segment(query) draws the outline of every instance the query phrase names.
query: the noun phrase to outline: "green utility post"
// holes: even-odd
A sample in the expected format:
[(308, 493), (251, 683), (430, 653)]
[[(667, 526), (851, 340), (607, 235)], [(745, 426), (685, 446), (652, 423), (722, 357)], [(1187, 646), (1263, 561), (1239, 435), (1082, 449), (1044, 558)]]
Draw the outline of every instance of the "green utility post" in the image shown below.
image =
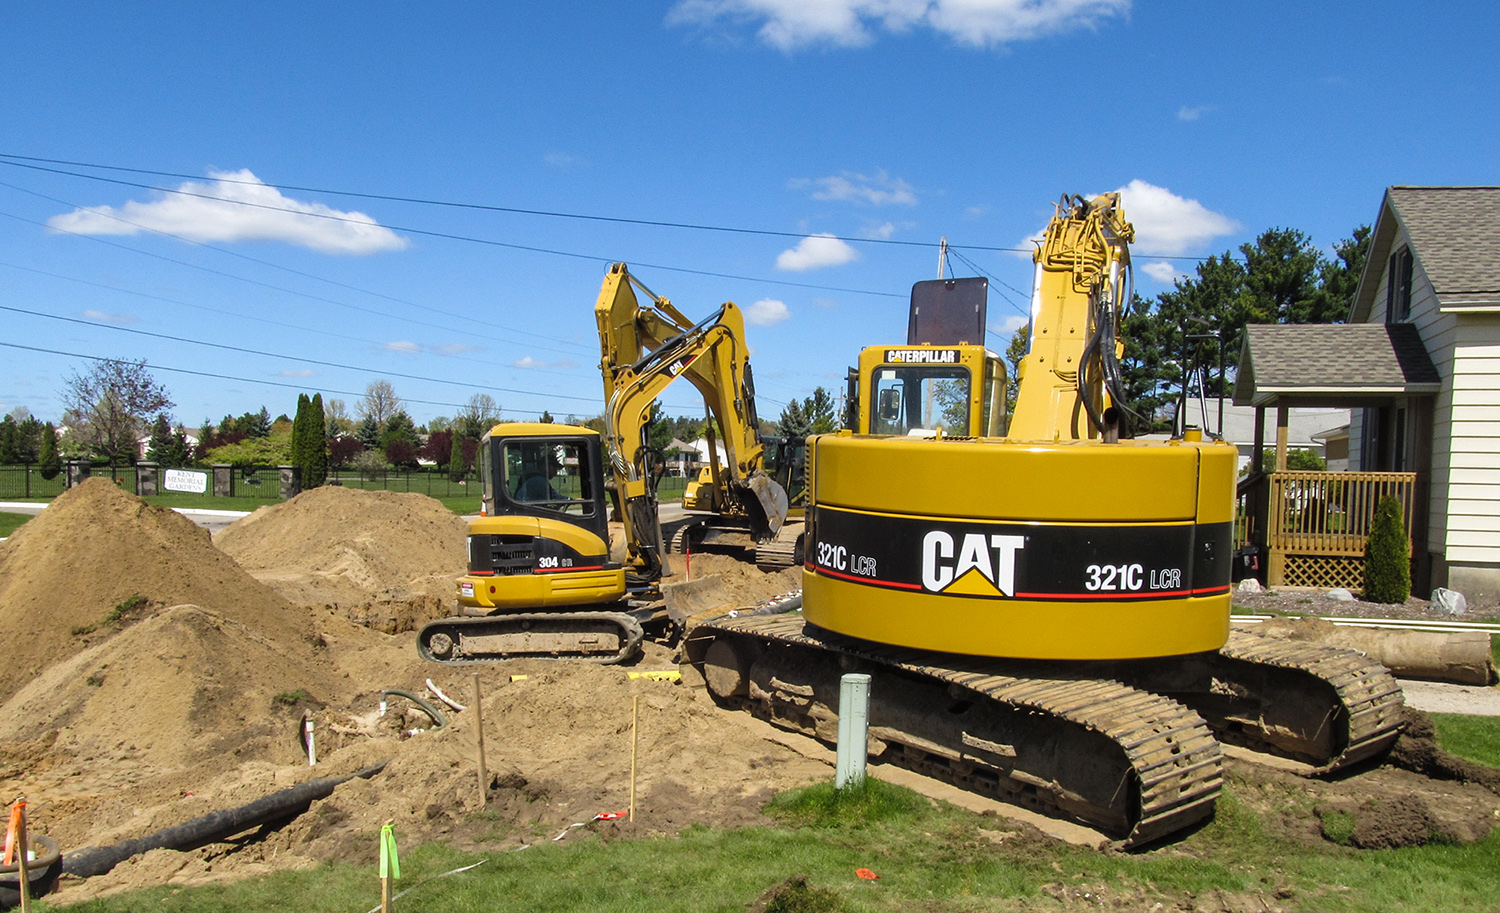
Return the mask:
[(835, 787), (840, 790), (849, 785), (857, 786), (863, 783), (866, 773), (869, 692), (871, 676), (861, 673), (848, 673), (841, 677)]

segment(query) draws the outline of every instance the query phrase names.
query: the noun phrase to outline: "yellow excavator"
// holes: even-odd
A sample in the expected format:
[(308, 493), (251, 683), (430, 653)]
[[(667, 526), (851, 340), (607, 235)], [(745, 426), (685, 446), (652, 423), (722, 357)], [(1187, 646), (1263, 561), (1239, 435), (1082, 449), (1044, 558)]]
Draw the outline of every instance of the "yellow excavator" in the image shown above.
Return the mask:
[(1129, 246), (1133, 234), (1116, 193), (1093, 198), (1063, 197), (1036, 252), (1028, 351), (1020, 366), (1014, 415), (1004, 416), (1006, 374), (1001, 358), (984, 347), (984, 279), (917, 283), (905, 344), (865, 348), (851, 376), (849, 429), (808, 439), (806, 556), (801, 611), (692, 619), (683, 648), (716, 700), (830, 741), (836, 736), (840, 674), (857, 670), (872, 674), (869, 752), (879, 757), (1036, 810), (1084, 822), (1133, 847), (1157, 840), (1209, 817), (1222, 780), (1221, 740), (1292, 756), (1327, 772), (1372, 756), (1395, 741), (1401, 692), (1388, 671), (1358, 654), (1229, 632), (1236, 449), (1193, 428), (1168, 440), (1133, 439), (1122, 383), (1120, 316), (1131, 296)]
[[(655, 487), (663, 456), (647, 446), (647, 427), (654, 404), (667, 386), (684, 376), (700, 391), (727, 444), (720, 509), (723, 519), (756, 540), (773, 540), (788, 515), (786, 492), (762, 470), (751, 368), (741, 312), (730, 302), (696, 324), (646, 288), (619, 262), (606, 274), (595, 309), (601, 344), (601, 365), (606, 401), (604, 434), (579, 426), (544, 423), (501, 423), (484, 434), (477, 454), (483, 508), (468, 530), (468, 572), (457, 581), (459, 616), (433, 621), (418, 632), (418, 653), (436, 663), (469, 663), (535, 656), (619, 663), (637, 653), (646, 623), (665, 619), (676, 587), (697, 590), (688, 584), (660, 584), (669, 571), (662, 535)], [(610, 509), (617, 508), (620, 524), (611, 537)], [(652, 305), (642, 307), (633, 289), (644, 291)]]

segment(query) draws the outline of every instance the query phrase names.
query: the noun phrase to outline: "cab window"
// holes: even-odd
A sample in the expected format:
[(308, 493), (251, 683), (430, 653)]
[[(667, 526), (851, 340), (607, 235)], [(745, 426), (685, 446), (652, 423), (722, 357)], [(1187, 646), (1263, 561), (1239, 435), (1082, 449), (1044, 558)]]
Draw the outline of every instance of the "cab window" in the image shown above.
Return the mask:
[(504, 442), (501, 455), (502, 487), (509, 499), (517, 504), (547, 509), (578, 516), (592, 516), (594, 508), (586, 448), (581, 443), (540, 440), (513, 440)]
[(933, 431), (941, 427), (947, 436), (969, 436), (970, 372), (964, 367), (918, 367), (883, 367), (875, 371), (871, 402), (870, 430), (873, 434), (904, 435), (914, 432)]

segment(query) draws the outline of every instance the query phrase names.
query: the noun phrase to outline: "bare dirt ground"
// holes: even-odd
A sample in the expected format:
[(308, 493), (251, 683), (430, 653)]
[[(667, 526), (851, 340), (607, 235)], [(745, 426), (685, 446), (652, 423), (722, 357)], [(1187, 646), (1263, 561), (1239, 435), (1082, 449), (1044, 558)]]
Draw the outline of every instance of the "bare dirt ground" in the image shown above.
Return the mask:
[[(576, 823), (619, 833), (623, 825), (591, 819), (627, 806), (632, 701), (639, 699), (639, 833), (672, 834), (691, 824), (731, 826), (765, 822), (760, 808), (771, 793), (828, 777), (826, 755), (715, 707), (700, 688), (628, 677), (629, 671), (676, 668), (673, 651), (656, 643), (630, 668), (527, 661), (479, 668), (490, 770), (486, 811), (479, 812), (474, 712), (453, 713), (442, 730), (398, 696), (378, 715), (382, 688), (425, 693), (428, 678), (458, 701), (471, 702), (472, 671), (420, 662), (409, 631), (451, 607), (452, 579), (464, 567), (463, 525), (427, 497), (320, 489), (242, 520), (213, 540), (176, 513), (146, 506), (105, 481), (91, 481), (71, 491), (0, 546), (0, 637), (10, 660), (0, 668), (0, 796), (26, 795), (35, 825), (70, 850), (135, 838), (318, 776), (340, 775), (389, 758), (386, 770), (370, 781), (352, 781), (281, 829), (185, 853), (154, 851), (91, 880), (64, 880), (57, 899), (66, 902), (153, 883), (197, 884), (337, 860), (367, 860), (380, 822), (393, 818), (405, 841), (441, 840), (463, 848), (494, 850), (550, 840)], [(1370, 846), (1429, 839), (1433, 831), (1461, 841), (1483, 836), (1500, 813), (1499, 784), (1440, 755), (1421, 725), (1405, 747), (1406, 769), (1388, 766), (1336, 781), (1309, 780), (1275, 766), (1234, 760), (1229, 772), (1238, 792), (1281, 821), (1291, 842), (1323, 840), (1318, 817), (1332, 810), (1357, 816)], [(729, 598), (749, 604), (798, 587), (798, 570), (766, 575), (728, 555), (694, 555), (693, 576), (718, 575)], [(313, 721), (320, 764), (309, 769), (301, 736), (305, 720)], [(1053, 839), (1023, 826), (1027, 840)]]

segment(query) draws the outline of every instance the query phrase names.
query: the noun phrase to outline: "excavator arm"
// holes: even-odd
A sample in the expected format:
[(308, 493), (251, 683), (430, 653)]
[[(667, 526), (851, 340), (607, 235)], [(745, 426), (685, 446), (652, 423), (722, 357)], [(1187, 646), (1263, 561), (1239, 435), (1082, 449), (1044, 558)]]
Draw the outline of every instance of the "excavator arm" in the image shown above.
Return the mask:
[[(756, 538), (773, 537), (785, 520), (788, 505), (785, 491), (764, 472), (764, 452), (757, 435), (758, 421), (742, 312), (730, 301), (695, 325), (664, 298), (654, 294), (630, 274), (625, 264), (616, 263), (605, 277), (595, 311), (600, 334), (601, 370), (607, 404), (605, 442), (621, 505), (630, 564), (641, 574), (661, 575), (663, 552), (646, 432), (653, 405), (671, 383), (683, 376), (698, 389), (725, 442), (727, 463), (721, 488), (733, 510), (745, 516)], [(634, 289), (642, 291), (652, 303), (642, 307)]]
[(1019, 367), (1017, 399), (1007, 435), (1013, 439), (1041, 441), (1100, 439), (1111, 441), (1130, 434), (1123, 403), (1123, 382), (1119, 359), (1124, 346), (1116, 339), (1122, 312), (1132, 292), (1128, 243), (1134, 239), (1134, 228), (1124, 217), (1118, 192), (1087, 200), (1078, 195), (1063, 196), (1036, 252), (1029, 348)]

